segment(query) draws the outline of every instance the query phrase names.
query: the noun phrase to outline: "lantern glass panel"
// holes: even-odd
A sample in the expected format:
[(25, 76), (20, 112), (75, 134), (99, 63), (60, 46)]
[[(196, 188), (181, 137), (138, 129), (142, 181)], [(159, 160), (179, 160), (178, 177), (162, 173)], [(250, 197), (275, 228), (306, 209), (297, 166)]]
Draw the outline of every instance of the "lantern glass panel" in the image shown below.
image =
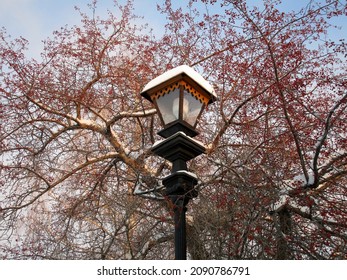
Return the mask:
[(194, 96), (190, 93), (185, 90), (184, 92), (183, 109), (183, 114), (182, 116), (183, 120), (192, 126), (195, 127), (197, 120), (198, 117), (202, 109), (204, 104)]
[(179, 88), (175, 89), (175, 90), (165, 94), (161, 96), (156, 99), (156, 102), (164, 123), (165, 125), (170, 123), (179, 119), (179, 92), (180, 92)]

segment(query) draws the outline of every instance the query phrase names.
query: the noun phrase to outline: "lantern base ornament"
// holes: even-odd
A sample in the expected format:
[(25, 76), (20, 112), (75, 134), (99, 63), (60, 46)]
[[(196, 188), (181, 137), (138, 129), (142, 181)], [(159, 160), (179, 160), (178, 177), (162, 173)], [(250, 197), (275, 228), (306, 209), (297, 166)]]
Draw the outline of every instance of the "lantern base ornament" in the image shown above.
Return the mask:
[(168, 197), (172, 196), (176, 198), (182, 197), (183, 198), (185, 203), (183, 204), (186, 205), (189, 201), (189, 200), (198, 196), (198, 190), (194, 188), (198, 181), (195, 175), (189, 172), (183, 171), (178, 171), (164, 178), (162, 182), (166, 189), (166, 193), (165, 193)]
[(205, 152), (206, 148), (199, 142), (193, 139), (182, 132), (178, 132), (173, 135), (169, 137), (154, 145), (151, 150), (155, 154), (173, 163), (172, 172), (173, 173), (180, 170), (187, 170), (186, 162), (192, 159)]
[(159, 135), (163, 137), (163, 138), (167, 138), (174, 134), (178, 132), (182, 132), (186, 134), (187, 136), (194, 137), (198, 135), (199, 134), (193, 127), (186, 123), (182, 121), (176, 121), (168, 125), (162, 130), (157, 133)]

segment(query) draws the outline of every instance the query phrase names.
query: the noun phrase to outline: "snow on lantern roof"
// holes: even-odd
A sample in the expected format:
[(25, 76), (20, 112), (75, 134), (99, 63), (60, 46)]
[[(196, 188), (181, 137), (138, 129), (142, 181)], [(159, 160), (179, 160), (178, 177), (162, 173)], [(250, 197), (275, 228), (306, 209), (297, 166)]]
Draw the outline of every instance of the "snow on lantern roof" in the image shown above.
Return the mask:
[(145, 86), (141, 94), (142, 95), (143, 95), (148, 91), (165, 82), (176, 77), (177, 76), (184, 74), (186, 75), (195, 82), (212, 96), (213, 101), (218, 98), (213, 88), (208, 81), (207, 81), (198, 73), (192, 68), (186, 65), (181, 65), (166, 72), (152, 80)]

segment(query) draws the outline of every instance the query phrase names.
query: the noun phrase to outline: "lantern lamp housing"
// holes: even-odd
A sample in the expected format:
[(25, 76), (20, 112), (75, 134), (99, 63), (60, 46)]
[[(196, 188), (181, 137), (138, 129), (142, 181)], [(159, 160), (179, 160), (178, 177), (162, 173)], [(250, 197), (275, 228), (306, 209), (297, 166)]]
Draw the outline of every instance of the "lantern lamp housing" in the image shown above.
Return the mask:
[(183, 65), (166, 72), (148, 83), (140, 94), (154, 104), (158, 112), (159, 117), (164, 128), (158, 134), (165, 138), (170, 136), (179, 131), (183, 132), (189, 136), (194, 137), (199, 133), (195, 130), (199, 118), (204, 108), (216, 100), (216, 95), (211, 85), (199, 74), (189, 66)]

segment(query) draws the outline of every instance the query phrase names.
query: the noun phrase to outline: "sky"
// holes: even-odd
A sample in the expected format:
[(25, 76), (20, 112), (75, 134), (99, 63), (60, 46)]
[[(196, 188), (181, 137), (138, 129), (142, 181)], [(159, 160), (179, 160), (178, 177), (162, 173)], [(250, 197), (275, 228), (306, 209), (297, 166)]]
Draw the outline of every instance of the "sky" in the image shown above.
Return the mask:
[[(5, 27), (7, 31), (13, 38), (21, 36), (30, 41), (28, 56), (38, 57), (42, 49), (42, 40), (52, 35), (53, 30), (58, 30), (63, 26), (67, 25), (71, 26), (79, 23), (80, 19), (78, 12), (74, 9), (75, 5), (81, 8), (85, 11), (90, 0), (0, 0), (0, 28)], [(143, 23), (148, 23), (150, 27), (154, 29), (154, 33), (164, 30), (164, 26), (165, 16), (157, 12), (156, 5), (164, 2), (164, 0), (134, 0), (135, 13), (145, 18)], [(303, 6), (309, 0), (283, 0), (282, 8), (286, 10), (296, 10)], [(108, 10), (114, 11), (113, 0), (99, 0), (97, 5), (98, 9), (97, 12), (101, 15), (106, 14)], [(347, 17), (339, 17), (337, 24), (344, 26), (343, 30), (347, 30)], [(173, 0), (172, 3), (183, 4), (189, 2), (186, 0)], [(259, 0), (251, 0), (248, 2), (257, 4), (263, 1)], [(125, 2), (125, 0), (120, 0), (120, 2)]]
[[(78, 6), (84, 11), (88, 11), (87, 4), (91, 2), (90, 0), (0, 0), (0, 28), (5, 27), (6, 31), (14, 38), (21, 36), (29, 41), (29, 54), (35, 57), (39, 57), (43, 45), (41, 41), (52, 35), (53, 31), (57, 30), (66, 25), (72, 26), (80, 23), (80, 17), (78, 11), (73, 7)], [(164, 2), (153, 0), (135, 0), (134, 4), (137, 14), (142, 16), (146, 16), (148, 23), (153, 27), (163, 25), (165, 17), (157, 12), (156, 6), (156, 2)], [(99, 16), (106, 15), (108, 10), (112, 11), (115, 10), (113, 0), (99, 0), (97, 6), (97, 12)], [(125, 0), (120, 0), (119, 3), (125, 3)]]

